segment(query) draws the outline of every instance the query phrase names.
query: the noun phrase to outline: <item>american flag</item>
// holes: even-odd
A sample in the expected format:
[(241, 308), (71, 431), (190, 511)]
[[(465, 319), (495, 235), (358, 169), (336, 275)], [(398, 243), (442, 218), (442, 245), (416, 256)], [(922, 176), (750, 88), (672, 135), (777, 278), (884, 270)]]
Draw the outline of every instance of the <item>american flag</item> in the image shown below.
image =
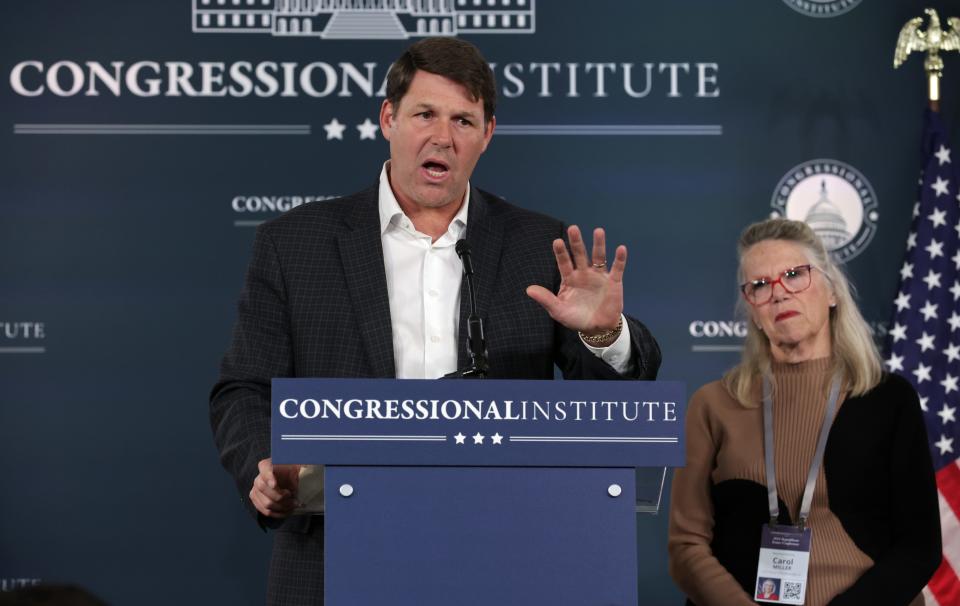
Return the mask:
[(911, 380), (920, 397), (938, 484), (944, 556), (940, 566), (924, 590), (927, 603), (943, 606), (960, 604), (960, 467), (960, 421), (957, 417), (960, 406), (960, 189), (954, 160), (945, 129), (937, 113), (927, 109), (923, 139), (923, 162), (918, 199), (914, 207), (905, 260), (900, 270), (900, 282), (895, 302), (894, 319), (888, 335), (886, 368)]

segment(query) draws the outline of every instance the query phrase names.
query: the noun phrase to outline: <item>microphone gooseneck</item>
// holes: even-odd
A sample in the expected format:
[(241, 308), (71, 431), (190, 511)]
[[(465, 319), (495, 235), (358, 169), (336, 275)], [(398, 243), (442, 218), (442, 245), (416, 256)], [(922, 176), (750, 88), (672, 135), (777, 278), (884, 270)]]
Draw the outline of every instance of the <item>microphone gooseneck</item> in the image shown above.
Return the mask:
[(463, 265), (463, 272), (467, 282), (470, 310), (467, 321), (467, 340), (471, 363), (470, 367), (448, 374), (444, 378), (486, 378), (489, 367), (487, 356), (487, 350), (482, 320), (479, 316), (477, 309), (474, 275), (470, 247), (465, 239), (459, 239), (455, 246), (455, 250)]

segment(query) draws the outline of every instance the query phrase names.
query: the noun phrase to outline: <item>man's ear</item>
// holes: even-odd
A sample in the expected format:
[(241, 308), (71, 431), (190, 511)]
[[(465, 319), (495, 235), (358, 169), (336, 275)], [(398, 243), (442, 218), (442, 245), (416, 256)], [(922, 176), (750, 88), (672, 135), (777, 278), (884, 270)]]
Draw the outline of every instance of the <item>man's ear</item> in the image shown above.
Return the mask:
[(484, 142), (482, 152), (485, 152), (490, 142), (494, 132), (496, 124), (496, 119), (494, 115), (486, 125), (485, 123)]
[(395, 106), (388, 100), (384, 100), (381, 106), (379, 119), (381, 132), (384, 138), (389, 141), (391, 136), (391, 130), (395, 123)]

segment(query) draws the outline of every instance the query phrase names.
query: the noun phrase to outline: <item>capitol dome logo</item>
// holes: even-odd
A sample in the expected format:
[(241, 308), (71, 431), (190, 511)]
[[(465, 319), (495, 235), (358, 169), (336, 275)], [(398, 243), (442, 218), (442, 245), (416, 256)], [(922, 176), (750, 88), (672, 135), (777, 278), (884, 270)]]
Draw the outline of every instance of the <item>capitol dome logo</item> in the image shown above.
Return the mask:
[(790, 170), (777, 186), (771, 203), (773, 208), (772, 217), (782, 217), (806, 222), (822, 240), (827, 250), (840, 262), (845, 262), (857, 256), (871, 241), (876, 231), (876, 223), (879, 217), (877, 209), (877, 198), (871, 185), (861, 173), (850, 165), (831, 159), (818, 159), (802, 163)]
[(860, 4), (861, 0), (783, 0), (786, 4), (798, 12), (808, 16), (822, 18), (838, 16), (848, 12)]

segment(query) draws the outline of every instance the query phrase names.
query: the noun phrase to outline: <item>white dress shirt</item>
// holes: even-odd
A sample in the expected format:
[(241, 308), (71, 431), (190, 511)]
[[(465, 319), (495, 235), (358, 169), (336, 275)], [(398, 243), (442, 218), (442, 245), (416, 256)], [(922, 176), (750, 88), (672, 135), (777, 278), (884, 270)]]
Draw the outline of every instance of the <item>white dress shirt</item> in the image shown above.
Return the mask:
[(463, 267), (455, 249), (456, 242), (465, 235), (470, 196), (469, 187), (462, 205), (445, 232), (434, 242), (431, 236), (417, 231), (412, 222), (402, 211), (390, 186), (386, 163), (381, 173), (379, 189), (379, 211), (383, 256), (391, 317), (393, 348), (397, 378), (434, 379), (456, 370), (460, 295)]

